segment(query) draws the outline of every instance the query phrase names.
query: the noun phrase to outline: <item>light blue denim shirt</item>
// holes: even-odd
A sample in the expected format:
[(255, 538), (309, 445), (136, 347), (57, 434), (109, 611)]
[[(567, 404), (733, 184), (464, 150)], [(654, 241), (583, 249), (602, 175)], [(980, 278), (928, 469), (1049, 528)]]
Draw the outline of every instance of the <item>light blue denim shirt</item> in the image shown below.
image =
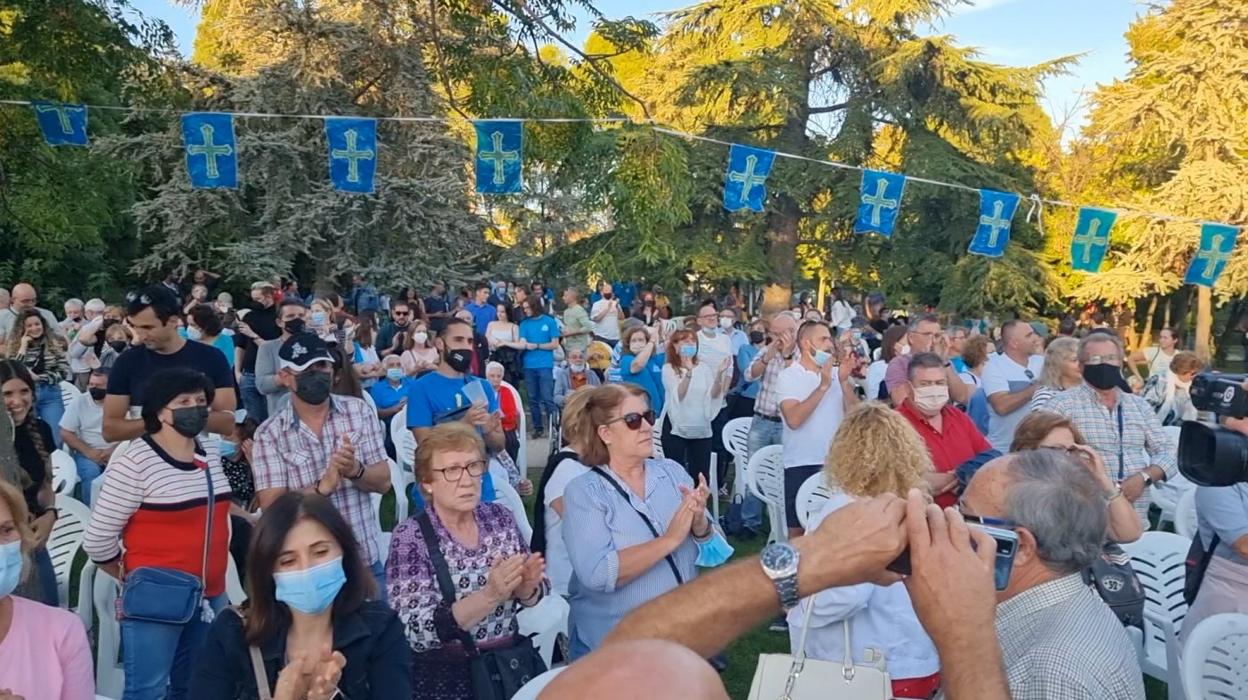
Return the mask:
[(1242, 483), (1227, 487), (1197, 487), (1195, 495), (1200, 537), (1206, 549), (1215, 532), (1221, 539), (1214, 554), (1241, 566), (1248, 566), (1248, 560), (1238, 554), (1233, 547), (1233, 543), (1241, 537), (1248, 535), (1248, 484)]
[[(679, 584), (669, 564), (662, 559), (640, 576), (624, 584), (618, 584), (619, 550), (656, 539), (639, 512), (646, 514), (661, 535), (680, 507), (682, 497), (679, 484), (693, 489), (693, 482), (682, 466), (670, 459), (651, 459), (646, 461), (646, 493), (643, 501), (607, 469), (601, 469), (629, 493), (628, 501), (598, 473), (590, 472), (574, 479), (565, 489), (562, 533), (574, 572), (569, 585), (571, 611), (569, 623), (574, 656), (596, 648), (621, 619), (635, 608), (675, 588)], [(688, 582), (696, 576), (697, 546), (691, 534), (672, 555), (683, 581)]]

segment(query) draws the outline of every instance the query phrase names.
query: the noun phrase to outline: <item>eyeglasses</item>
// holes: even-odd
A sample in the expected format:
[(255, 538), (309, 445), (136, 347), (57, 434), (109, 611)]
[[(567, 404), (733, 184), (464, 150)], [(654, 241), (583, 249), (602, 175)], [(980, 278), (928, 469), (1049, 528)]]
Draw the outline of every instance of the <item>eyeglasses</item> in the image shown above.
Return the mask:
[(396, 311), (398, 310), (391, 312), (395, 316), (406, 316), (410, 315), (410, 313), (405, 311)]
[(1118, 355), (1092, 355), (1085, 364), (1089, 365), (1110, 364), (1117, 364), (1121, 361)]
[(613, 423), (623, 421), (627, 428), (633, 431), (639, 430), (643, 420), (652, 427), (655, 424), (656, 416), (653, 410), (649, 410), (642, 413), (633, 412), (607, 421), (604, 425), (609, 425)]
[(986, 516), (981, 516), (968, 512), (965, 508), (963, 504), (959, 502), (957, 506), (959, 512), (967, 523), (1007, 529), (1014, 529), (1018, 527), (1017, 523), (1009, 519)]
[(464, 465), (454, 465), (441, 469), (435, 469), (431, 471), (441, 473), (446, 481), (455, 483), (461, 481), (465, 472), (472, 478), (479, 478), (484, 474), (487, 468), (487, 462), (484, 460), (477, 460)]
[(696, 317), (699, 319), (714, 319), (718, 318), (718, 314), (711, 313), (709, 314), (700, 314)]

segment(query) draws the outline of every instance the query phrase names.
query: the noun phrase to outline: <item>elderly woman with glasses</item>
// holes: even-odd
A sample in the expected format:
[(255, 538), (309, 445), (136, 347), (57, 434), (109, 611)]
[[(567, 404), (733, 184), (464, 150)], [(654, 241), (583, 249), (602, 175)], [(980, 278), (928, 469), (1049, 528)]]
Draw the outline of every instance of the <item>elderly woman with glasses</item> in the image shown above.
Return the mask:
[(569, 585), (571, 654), (575, 660), (598, 647), (610, 630), (630, 611), (696, 577), (695, 565), (712, 566), (724, 562), (731, 552), (705, 507), (710, 492), (702, 477), (696, 486), (686, 471), (671, 459), (652, 459), (652, 431), (655, 418), (644, 389), (632, 384), (611, 384), (588, 390), (583, 409), (565, 418), (568, 429), (581, 438), (580, 461), (592, 470), (569, 483), (565, 490), (562, 535), (573, 568)]
[[(530, 553), (509, 510), (500, 503), (481, 503), (481, 480), (487, 469), (484, 443), (474, 428), (456, 421), (431, 428), (417, 449), (415, 469), (428, 509), (399, 525), (394, 532), (387, 564), (388, 600), (398, 614), (413, 652), (412, 697), (421, 700), (457, 700), (474, 696), (469, 653), (464, 641), (469, 634), (481, 652), (517, 645), (517, 610), (537, 604), (548, 590), (543, 556)], [(446, 600), (439, 583), (439, 570), (443, 565), (454, 587), (454, 600)], [(436, 539), (437, 551), (431, 554), (429, 538)]]

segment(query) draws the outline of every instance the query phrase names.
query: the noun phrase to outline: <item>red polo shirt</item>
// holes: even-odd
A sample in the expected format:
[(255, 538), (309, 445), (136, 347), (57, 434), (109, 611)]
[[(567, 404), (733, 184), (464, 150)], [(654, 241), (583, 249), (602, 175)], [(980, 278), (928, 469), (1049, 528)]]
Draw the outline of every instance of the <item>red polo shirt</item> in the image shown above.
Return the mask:
[[(967, 415), (955, 407), (947, 405), (941, 411), (942, 431), (937, 431), (908, 400), (898, 410), (913, 426), (925, 443), (937, 472), (949, 472), (981, 452), (992, 448)], [(950, 492), (936, 496), (935, 502), (942, 507), (954, 506), (957, 500), (956, 494)]]

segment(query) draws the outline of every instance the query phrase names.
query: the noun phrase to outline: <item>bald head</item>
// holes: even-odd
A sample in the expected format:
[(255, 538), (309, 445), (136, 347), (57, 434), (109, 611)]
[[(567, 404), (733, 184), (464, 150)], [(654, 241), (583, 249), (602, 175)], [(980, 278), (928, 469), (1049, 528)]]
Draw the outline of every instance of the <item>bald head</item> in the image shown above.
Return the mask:
[(668, 641), (646, 639), (610, 644), (575, 662), (549, 684), (539, 696), (539, 700), (582, 700), (587, 697), (596, 700), (635, 700), (640, 697), (649, 700), (727, 700), (728, 696), (717, 674), (707, 662), (688, 648)]
[(37, 307), (38, 299), (37, 292), (33, 286), (27, 283), (22, 282), (15, 285), (12, 290), (11, 295), (11, 305), (16, 313)]

